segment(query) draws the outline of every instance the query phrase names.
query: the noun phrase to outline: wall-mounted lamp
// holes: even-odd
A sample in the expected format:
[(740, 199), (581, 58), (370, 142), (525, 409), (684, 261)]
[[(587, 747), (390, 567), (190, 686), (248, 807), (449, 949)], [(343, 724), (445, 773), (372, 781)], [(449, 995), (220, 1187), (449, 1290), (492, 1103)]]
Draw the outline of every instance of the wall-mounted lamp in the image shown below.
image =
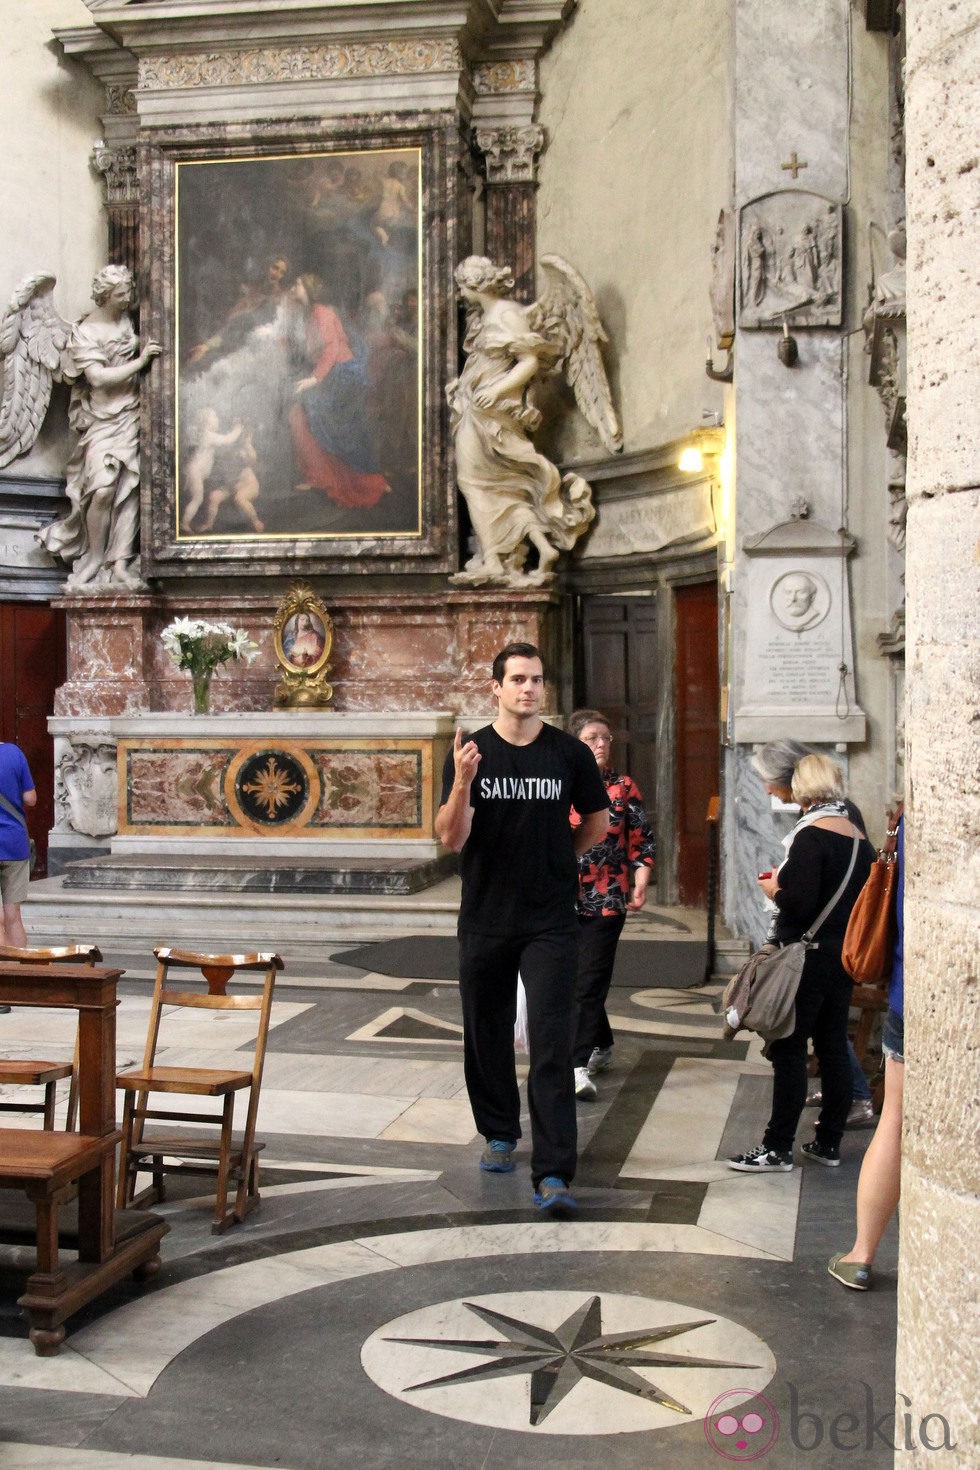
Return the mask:
[(703, 468), (703, 456), (700, 448), (689, 446), (683, 450), (678, 463), (681, 471), (687, 473), (699, 473)]

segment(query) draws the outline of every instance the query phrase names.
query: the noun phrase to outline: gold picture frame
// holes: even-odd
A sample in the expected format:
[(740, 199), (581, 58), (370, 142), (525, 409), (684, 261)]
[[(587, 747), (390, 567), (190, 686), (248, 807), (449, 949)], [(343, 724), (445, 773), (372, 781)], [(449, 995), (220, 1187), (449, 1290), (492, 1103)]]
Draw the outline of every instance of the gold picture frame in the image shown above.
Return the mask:
[(332, 621), (323, 602), (308, 585), (298, 583), (288, 591), (278, 606), (273, 624), (275, 657), (282, 675), (273, 697), (276, 708), (321, 708), (329, 705), (333, 695), (333, 688), (327, 681), (333, 638)]

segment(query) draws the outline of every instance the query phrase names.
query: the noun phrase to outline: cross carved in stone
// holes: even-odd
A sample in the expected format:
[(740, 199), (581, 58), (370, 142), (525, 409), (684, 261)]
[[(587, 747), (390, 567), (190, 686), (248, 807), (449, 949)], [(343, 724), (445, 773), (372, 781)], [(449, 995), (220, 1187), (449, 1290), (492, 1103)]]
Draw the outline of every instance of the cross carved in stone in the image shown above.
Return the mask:
[(796, 180), (801, 170), (809, 167), (807, 162), (798, 160), (796, 150), (794, 149), (788, 162), (781, 164), (781, 169), (791, 171), (794, 180)]

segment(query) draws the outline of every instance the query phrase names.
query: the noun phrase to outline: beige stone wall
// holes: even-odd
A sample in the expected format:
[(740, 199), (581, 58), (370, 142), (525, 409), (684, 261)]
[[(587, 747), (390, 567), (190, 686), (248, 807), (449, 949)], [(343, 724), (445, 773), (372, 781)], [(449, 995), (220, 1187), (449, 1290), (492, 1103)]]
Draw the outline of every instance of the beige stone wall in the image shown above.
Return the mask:
[[(980, 1243), (980, 613), (980, 439), (976, 431), (980, 396), (980, 293), (976, 247), (980, 205), (980, 4), (973, 0), (947, 5), (911, 0), (908, 7), (907, 125), (909, 248), (909, 415), (910, 425), (908, 571), (908, 770), (911, 799), (908, 837), (906, 984), (907, 1065), (899, 1306), (898, 1389), (914, 1399), (914, 1414), (943, 1413), (958, 1447), (942, 1461), (967, 1467), (980, 1464), (980, 1333), (977, 1329), (977, 1248)], [(934, 1463), (933, 1451), (897, 1455), (897, 1464)]]
[[(549, 141), (541, 160), (538, 200), (538, 251), (563, 253), (591, 283), (612, 341), (607, 357), (623, 421), (626, 452), (650, 448), (700, 427), (702, 408), (723, 409), (722, 387), (704, 376), (707, 335), (710, 330), (710, 252), (719, 211), (728, 201), (731, 187), (730, 92), (731, 0), (690, 0), (681, 6), (620, 0), (579, 0), (576, 13), (541, 65), (542, 119)], [(565, 457), (594, 456), (598, 446), (581, 419), (568, 417), (556, 449)]]
[[(3, 49), (0, 64), (0, 135), (4, 140), (4, 210), (0, 295), (5, 303), (14, 287), (26, 276), (44, 269), (58, 276), (54, 302), (63, 316), (73, 318), (90, 308), (89, 287), (94, 271), (105, 262), (106, 227), (101, 211), (100, 181), (88, 165), (91, 149), (100, 132), (99, 113), (104, 104), (102, 91), (80, 63), (65, 58), (52, 35), (53, 29), (91, 25), (93, 17), (82, 0), (32, 0), (26, 5), (8, 0), (2, 7)], [(31, 476), (59, 476), (63, 471), (68, 441), (63, 398), (55, 404), (36, 449), (7, 472)]]

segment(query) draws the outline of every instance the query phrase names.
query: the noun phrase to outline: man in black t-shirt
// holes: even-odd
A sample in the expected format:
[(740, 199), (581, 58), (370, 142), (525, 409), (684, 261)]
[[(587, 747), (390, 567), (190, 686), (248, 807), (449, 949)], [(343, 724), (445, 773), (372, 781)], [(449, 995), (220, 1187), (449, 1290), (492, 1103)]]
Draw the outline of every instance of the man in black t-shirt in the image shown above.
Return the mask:
[[(576, 1167), (577, 1143), (572, 1059), (577, 961), (577, 855), (601, 840), (608, 826), (608, 800), (598, 767), (587, 747), (541, 720), (545, 676), (539, 652), (531, 643), (513, 643), (495, 656), (491, 689), (498, 706), (498, 718), (465, 741), (459, 729), (443, 772), (442, 801), (434, 827), (444, 845), (461, 854), (462, 896), (458, 926), (466, 1083), (476, 1125), (487, 1141), (480, 1167), (494, 1173), (510, 1172), (521, 1129), (513, 1038), (518, 971), (526, 990), (530, 1047), (528, 1098), (532, 1138), (531, 1170), (536, 1207), (557, 1214), (575, 1206), (569, 1189)], [(572, 805), (583, 819), (578, 829), (568, 825)]]

